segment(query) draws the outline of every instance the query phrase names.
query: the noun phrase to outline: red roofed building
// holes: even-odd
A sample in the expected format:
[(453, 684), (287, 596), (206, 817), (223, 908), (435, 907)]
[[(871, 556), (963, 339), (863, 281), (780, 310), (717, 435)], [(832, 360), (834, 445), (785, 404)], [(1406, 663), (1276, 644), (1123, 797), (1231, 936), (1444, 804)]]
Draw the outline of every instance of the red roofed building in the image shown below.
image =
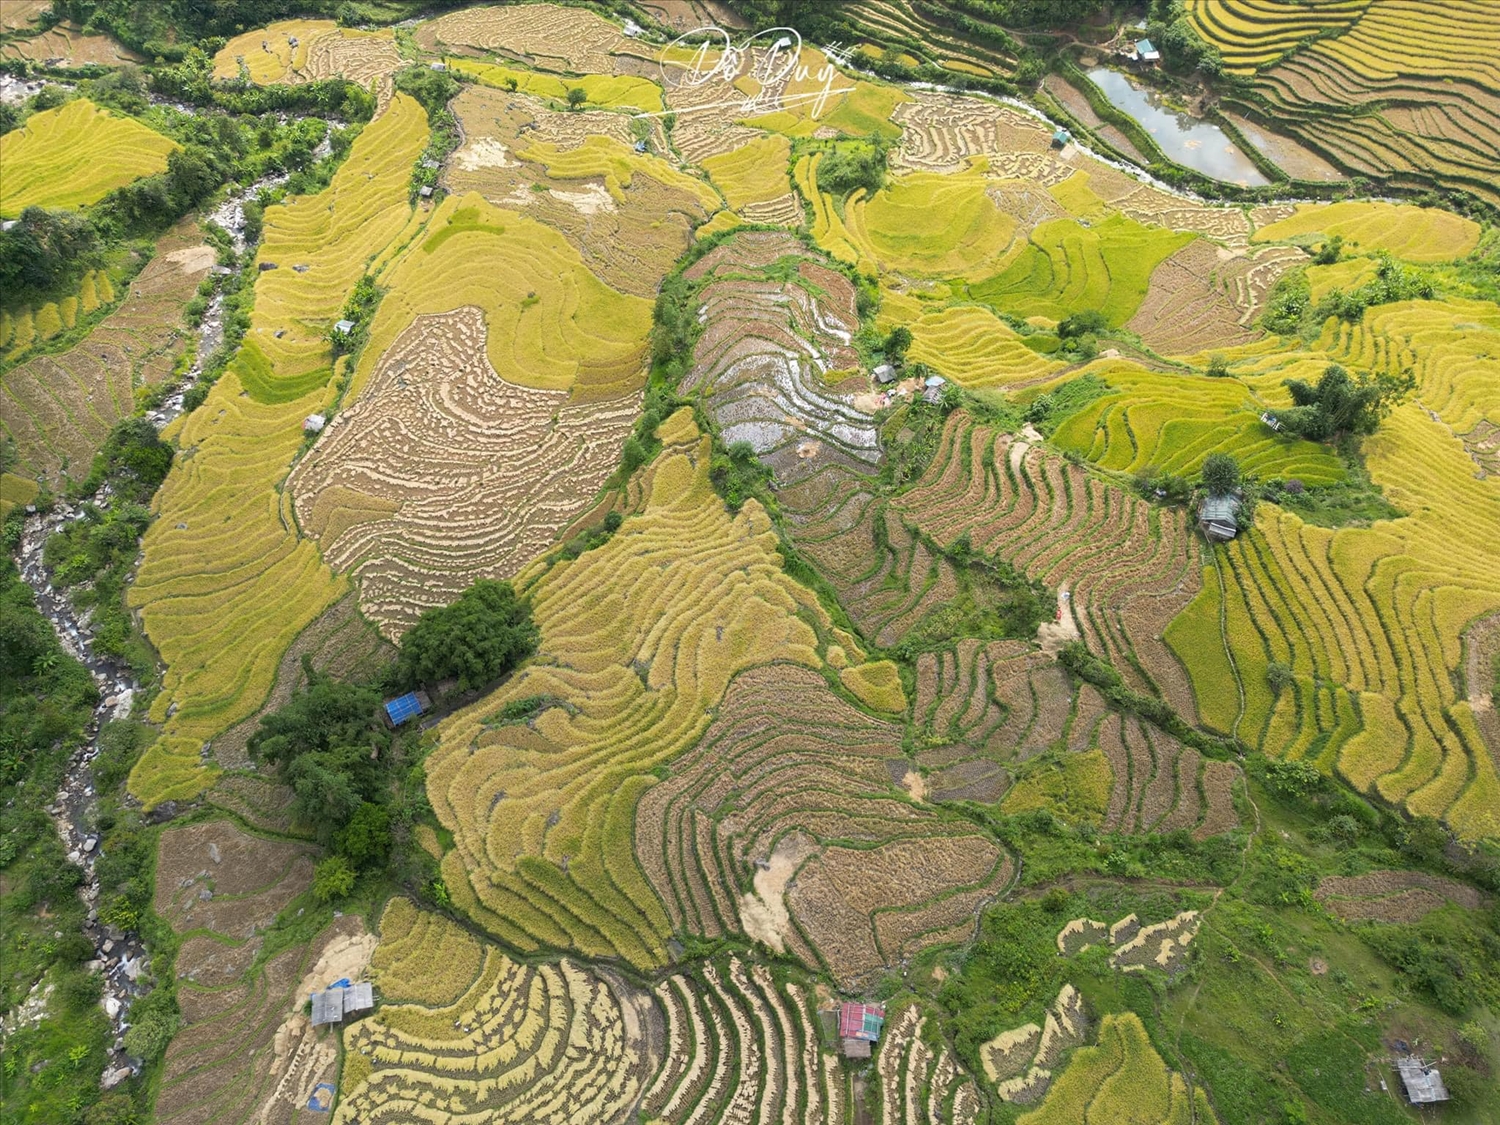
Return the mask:
[(885, 1018), (884, 1006), (847, 1001), (839, 1009), (838, 1032), (846, 1057), (870, 1058), (870, 1044), (878, 1040)]

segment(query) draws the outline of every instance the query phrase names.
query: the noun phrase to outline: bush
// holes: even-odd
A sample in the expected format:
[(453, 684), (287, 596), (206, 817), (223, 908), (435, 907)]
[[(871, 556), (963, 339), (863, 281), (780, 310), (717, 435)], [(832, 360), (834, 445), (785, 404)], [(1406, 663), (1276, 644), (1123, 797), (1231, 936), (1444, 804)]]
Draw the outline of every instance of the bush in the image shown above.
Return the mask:
[(1291, 667), (1281, 662), (1273, 661), (1267, 664), (1266, 673), (1267, 683), (1277, 695), (1294, 683), (1294, 677)]
[(355, 870), (348, 860), (341, 856), (335, 855), (324, 859), (316, 865), (312, 890), (316, 899), (321, 902), (330, 902), (345, 897), (352, 889), (355, 882)]
[(456, 678), (460, 691), (474, 690), (493, 682), (533, 653), (540, 637), (527, 602), (518, 598), (509, 583), (481, 578), (452, 605), (425, 611), (415, 626), (404, 635), (394, 675), (402, 685), (412, 687)]
[(839, 146), (824, 155), (817, 168), (818, 188), (839, 200), (858, 189), (863, 189), (867, 195), (872, 195), (883, 187), (887, 172), (887, 154), (884, 145), (862, 142)]
[(1087, 310), (1069, 316), (1058, 325), (1057, 334), (1063, 340), (1076, 339), (1089, 335), (1096, 335), (1107, 330), (1110, 326), (1103, 313), (1098, 310)]
[(1313, 257), (1315, 263), (1321, 265), (1330, 265), (1336, 263), (1340, 260), (1343, 244), (1343, 236), (1335, 234), (1323, 243)]
[(363, 868), (378, 866), (388, 858), (392, 843), (389, 814), (383, 806), (367, 801), (360, 805), (349, 822), (336, 836), (336, 850), (356, 867)]
[(132, 1005), (130, 1015), (131, 1025), (125, 1034), (125, 1048), (129, 1054), (146, 1061), (153, 1060), (165, 1052), (180, 1023), (173, 997), (164, 990), (155, 990)]

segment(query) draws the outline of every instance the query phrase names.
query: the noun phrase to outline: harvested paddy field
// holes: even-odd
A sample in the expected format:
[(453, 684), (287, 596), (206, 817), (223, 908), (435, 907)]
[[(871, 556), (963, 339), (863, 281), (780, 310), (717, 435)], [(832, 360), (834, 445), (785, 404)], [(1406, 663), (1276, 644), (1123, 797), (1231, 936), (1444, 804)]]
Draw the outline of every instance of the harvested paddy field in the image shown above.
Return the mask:
[(455, 98), (454, 111), (463, 125), (465, 140), (445, 168), (445, 182), (457, 193), (477, 192), (495, 206), (522, 213), (564, 236), (600, 280), (624, 293), (648, 298), (690, 243), (692, 228), (722, 206), (711, 187), (654, 155), (634, 152), (630, 116), (594, 110), (572, 113), (555, 109), (542, 99), (472, 85)]
[(1143, 689), (1157, 692), (1191, 715), (1191, 697), (1182, 667), (1159, 639), (1163, 629), (1194, 596), (1201, 580), (1185, 520), (1162, 511), (1023, 441), (996, 434), (958, 412), (950, 416), (938, 452), (920, 483), (898, 500), (900, 510), (942, 545), (966, 535), (975, 548), (996, 554), (1025, 575), (1071, 591), (1064, 610), (1094, 650), (1109, 654), (1118, 668)]
[(209, 820), (161, 833), (156, 874), (156, 909), (185, 939), (175, 961), (183, 1025), (167, 1050), (155, 1107), (157, 1120), (192, 1125), (223, 1119), (288, 1123), (296, 1119), (318, 1082), (331, 1082), (337, 1073), (338, 1047), (329, 1030), (315, 1031), (302, 1009), (310, 992), (339, 977), (360, 978), (374, 944), (357, 916), (336, 920), (311, 940), (265, 952), (265, 935), (282, 911), (310, 887), (316, 848), (299, 842), (252, 835), (228, 820)]
[[(0, 58), (24, 59), (51, 67), (76, 68), (144, 63), (146, 58), (105, 35), (85, 33), (79, 25), (65, 21), (46, 30), (24, 38), (13, 39), (0, 46)], [(4, 28), (21, 27), (30, 14), (39, 15), (46, 10), (47, 5), (33, 6), (26, 0), (12, 0), (5, 5)]]
[(509, 578), (548, 546), (587, 507), (615, 466), (640, 404), (637, 392), (613, 399), (576, 401), (565, 391), (517, 386), (501, 377), (487, 359), (485, 318), (479, 308), (467, 306), (450, 313), (419, 315), (387, 351), (352, 407), (339, 416), (287, 481), (300, 528), (317, 541), (324, 558), (356, 581), (362, 612), (394, 639), (427, 608), (449, 604), (477, 578)]
[(33, 114), (21, 128), (0, 136), (0, 159), (7, 170), (0, 191), (0, 217), (13, 218), (30, 205), (53, 208), (85, 206), (98, 201), (111, 190), (145, 176), (166, 171), (168, 154), (178, 147), (176, 143), (130, 118), (115, 115), (82, 97), (60, 107)]
[[(714, 936), (739, 932), (828, 972), (845, 988), (906, 959), (929, 943), (962, 940), (982, 904), (1000, 890), (1012, 874), (1009, 857), (964, 822), (910, 806), (900, 785), (911, 767), (900, 751), (900, 724), (870, 718), (837, 697), (817, 673), (789, 665), (746, 671), (733, 683), (699, 746), (671, 764), (666, 778), (647, 792), (636, 812), (635, 849), (676, 930)], [(839, 844), (858, 839), (858, 849)]]
[[(728, 445), (745, 441), (782, 482), (792, 482), (829, 464), (869, 470), (880, 458), (867, 381), (856, 376), (858, 358), (850, 345), (858, 324), (853, 285), (794, 238), (770, 232), (749, 232), (731, 237), (694, 264), (684, 276), (702, 284), (697, 293), (699, 323), (703, 325), (682, 390), (700, 395)], [(777, 279), (790, 270), (791, 281)]]
[(366, 87), (373, 81), (385, 87), (391, 74), (403, 64), (391, 30), (365, 31), (337, 26), (332, 20), (287, 20), (244, 33), (229, 40), (213, 58), (215, 78), (234, 79), (245, 73), (253, 83), (264, 84), (295, 84), (340, 76)]
[[(184, 222), (167, 233), (157, 244), (152, 261), (134, 278), (124, 299), (75, 346), (61, 353), (36, 355), (3, 375), (3, 429), (15, 452), (17, 465), (25, 475), (57, 486), (65, 476), (83, 477), (113, 424), (134, 412), (136, 389), (160, 383), (169, 376), (190, 335), (183, 323), (183, 309), (215, 261), (215, 252), (194, 223)], [(74, 301), (73, 315), (98, 307), (99, 296), (92, 278), (87, 278), (83, 297)]]

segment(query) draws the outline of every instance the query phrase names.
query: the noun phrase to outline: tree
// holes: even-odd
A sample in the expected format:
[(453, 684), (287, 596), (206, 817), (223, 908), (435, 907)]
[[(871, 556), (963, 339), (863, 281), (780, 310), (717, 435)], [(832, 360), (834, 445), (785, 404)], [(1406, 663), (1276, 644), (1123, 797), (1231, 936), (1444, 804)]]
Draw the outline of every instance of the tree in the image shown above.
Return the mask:
[(378, 800), (381, 794), (380, 752), (389, 746), (390, 737), (377, 720), (381, 697), (374, 689), (341, 683), (314, 673), (308, 687), (296, 693), (286, 706), (265, 717), (248, 743), (252, 758), (271, 763), (294, 793), (293, 808), (296, 815), (318, 826), (320, 838), (330, 841), (351, 822), (364, 803)]
[(1227, 378), (1230, 374), (1228, 364), (1222, 356), (1215, 356), (1210, 359), (1205, 372), (1208, 377), (1217, 378)]
[(1059, 337), (1064, 340), (1097, 334), (1104, 331), (1109, 327), (1107, 319), (1101, 311), (1091, 309), (1071, 315), (1059, 323), (1057, 331)]
[(583, 88), (574, 86), (567, 91), (567, 100), (570, 110), (579, 110), (588, 99), (587, 93)]
[(1240, 466), (1232, 455), (1216, 452), (1210, 454), (1205, 458), (1201, 471), (1202, 484), (1210, 495), (1220, 496), (1234, 493), (1240, 487), (1242, 476)]
[(403, 638), (394, 676), (404, 687), (456, 679), (460, 690), (472, 690), (493, 682), (534, 652), (540, 635), (532, 621), (529, 604), (518, 598), (509, 583), (481, 578), (450, 606), (427, 610)]
[(1391, 410), (1415, 388), (1416, 380), (1409, 368), (1398, 374), (1384, 372), (1353, 377), (1339, 364), (1330, 364), (1315, 385), (1294, 379), (1284, 382), (1295, 404), (1293, 408), (1279, 413), (1278, 417), (1285, 428), (1309, 440), (1327, 441), (1344, 434), (1368, 435), (1374, 433)]
[(885, 341), (882, 349), (887, 359), (893, 363), (899, 364), (904, 362), (905, 356), (912, 343), (912, 334), (906, 326), (899, 325), (892, 329)]
[(383, 806), (367, 801), (361, 804), (349, 822), (337, 836), (335, 846), (339, 854), (347, 858), (357, 869), (376, 866), (388, 857), (392, 844), (389, 813)]
[(1266, 679), (1273, 692), (1278, 695), (1294, 683), (1294, 675), (1292, 669), (1287, 664), (1277, 661), (1272, 661), (1266, 665)]
[(1339, 261), (1343, 245), (1343, 239), (1341, 235), (1335, 234), (1323, 243), (1313, 257), (1314, 263), (1321, 265), (1330, 265)]

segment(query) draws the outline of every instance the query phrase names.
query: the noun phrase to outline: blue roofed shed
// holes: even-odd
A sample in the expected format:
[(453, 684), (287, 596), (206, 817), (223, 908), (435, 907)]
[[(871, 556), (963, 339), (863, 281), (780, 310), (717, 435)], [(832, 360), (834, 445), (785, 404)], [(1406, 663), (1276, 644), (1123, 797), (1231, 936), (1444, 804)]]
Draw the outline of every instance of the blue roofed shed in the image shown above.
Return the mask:
[(422, 692), (411, 692), (387, 701), (384, 705), (386, 723), (393, 727), (398, 726), (423, 713), (431, 707), (430, 699)]

